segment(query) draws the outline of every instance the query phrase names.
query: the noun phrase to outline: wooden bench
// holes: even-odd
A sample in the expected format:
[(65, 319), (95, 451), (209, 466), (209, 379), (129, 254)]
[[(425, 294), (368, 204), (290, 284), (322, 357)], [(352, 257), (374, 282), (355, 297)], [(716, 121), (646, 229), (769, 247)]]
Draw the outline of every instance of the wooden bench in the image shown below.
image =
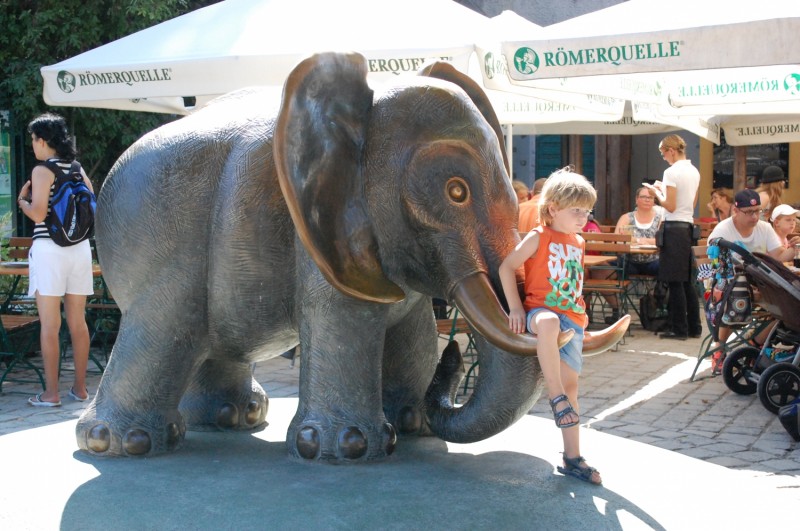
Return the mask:
[[(45, 385), (42, 371), (28, 359), (27, 354), (36, 350), (39, 337), (39, 317), (34, 315), (19, 315), (1, 314), (0, 319), (3, 325), (0, 331), (0, 357), (6, 361), (6, 369), (0, 377), (0, 391), (2, 391), (2, 384), (6, 381), (21, 383), (39, 383), (44, 390)], [(29, 377), (18, 377), (10, 378), (9, 374), (18, 366), (32, 370), (36, 376), (36, 380)]]

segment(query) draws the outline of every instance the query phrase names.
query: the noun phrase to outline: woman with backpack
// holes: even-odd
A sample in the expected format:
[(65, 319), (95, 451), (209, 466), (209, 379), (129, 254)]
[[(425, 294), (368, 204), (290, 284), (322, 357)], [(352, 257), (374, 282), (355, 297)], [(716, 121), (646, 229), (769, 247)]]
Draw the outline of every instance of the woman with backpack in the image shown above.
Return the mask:
[(89, 397), (85, 379), (88, 360), (90, 339), (85, 316), (86, 296), (93, 294), (92, 259), (88, 238), (68, 246), (54, 243), (48, 228), (55, 187), (72, 173), (71, 179), (84, 183), (93, 194), (91, 183), (82, 168), (74, 164), (76, 152), (63, 117), (48, 112), (31, 121), (28, 127), (35, 157), (40, 163), (34, 167), (31, 178), (20, 190), (18, 201), (21, 211), (34, 222), (33, 242), (29, 255), (29, 287), (28, 296), (35, 297), (41, 325), (40, 338), (46, 385), (45, 391), (28, 399), (30, 405), (40, 407), (56, 407), (61, 405), (59, 390), (59, 370), (61, 314), (62, 297), (72, 344), (74, 364), (74, 380), (68, 394), (73, 400), (84, 401)]

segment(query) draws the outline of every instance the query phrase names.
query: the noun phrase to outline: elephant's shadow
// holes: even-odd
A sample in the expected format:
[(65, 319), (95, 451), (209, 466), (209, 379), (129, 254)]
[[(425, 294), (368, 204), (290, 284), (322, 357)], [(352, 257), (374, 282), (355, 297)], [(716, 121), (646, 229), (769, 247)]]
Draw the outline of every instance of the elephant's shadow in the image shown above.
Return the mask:
[[(518, 452), (496, 451), (479, 454), (450, 452), (446, 443), (436, 438), (402, 438), (395, 454), (383, 462), (350, 466), (318, 465), (290, 460), (283, 441), (266, 441), (249, 434), (196, 433), (187, 438), (184, 448), (176, 454), (148, 459), (111, 459), (91, 457), (77, 451), (76, 458), (97, 468), (100, 475), (78, 488), (66, 503), (61, 523), (61, 528), (105, 529), (109, 527), (147, 529), (215, 529), (259, 527), (288, 529), (349, 528), (513, 529), (548, 528), (581, 529), (623, 529), (617, 515), (622, 511), (651, 529), (664, 529), (654, 518), (626, 498), (607, 490), (556, 475), (550, 462)], [(602, 510), (597, 507), (597, 497), (606, 501)]]

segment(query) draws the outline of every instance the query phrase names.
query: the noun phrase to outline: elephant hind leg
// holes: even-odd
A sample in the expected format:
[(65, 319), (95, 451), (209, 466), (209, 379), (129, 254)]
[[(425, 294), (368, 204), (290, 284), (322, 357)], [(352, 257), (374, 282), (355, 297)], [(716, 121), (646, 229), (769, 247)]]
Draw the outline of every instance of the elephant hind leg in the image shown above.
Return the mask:
[(206, 360), (201, 366), (180, 402), (179, 409), (185, 420), (189, 430), (198, 431), (233, 430), (259, 430), (265, 427), (269, 401), (265, 392), (253, 377), (251, 364), (224, 360)]

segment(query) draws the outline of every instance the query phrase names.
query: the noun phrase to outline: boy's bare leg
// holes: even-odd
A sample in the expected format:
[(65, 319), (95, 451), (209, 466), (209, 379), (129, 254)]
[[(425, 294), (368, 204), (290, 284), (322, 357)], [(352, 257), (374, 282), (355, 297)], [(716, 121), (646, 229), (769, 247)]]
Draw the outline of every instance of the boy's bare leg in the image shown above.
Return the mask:
[[(580, 412), (578, 398), (578, 374), (564, 362), (560, 362), (561, 364), (560, 371), (562, 384), (572, 406), (579, 416)], [(562, 430), (561, 429), (564, 446), (564, 456), (567, 458), (575, 458), (581, 455), (580, 451), (579, 428), (579, 424)], [(591, 483), (598, 483), (603, 480), (597, 470), (592, 474)]]
[[(557, 338), (560, 331), (560, 322), (558, 316), (552, 312), (546, 311), (540, 311), (534, 317), (531, 323), (532, 332), (536, 334), (538, 338), (537, 354), (547, 389), (549, 401), (562, 394), (567, 394), (571, 404), (572, 397), (565, 391), (562, 381), (561, 369), (562, 365), (557, 344)], [(578, 413), (570, 413), (561, 418), (560, 423), (565, 424), (579, 421)], [(561, 411), (570, 405), (563, 401), (556, 404), (556, 410)]]

